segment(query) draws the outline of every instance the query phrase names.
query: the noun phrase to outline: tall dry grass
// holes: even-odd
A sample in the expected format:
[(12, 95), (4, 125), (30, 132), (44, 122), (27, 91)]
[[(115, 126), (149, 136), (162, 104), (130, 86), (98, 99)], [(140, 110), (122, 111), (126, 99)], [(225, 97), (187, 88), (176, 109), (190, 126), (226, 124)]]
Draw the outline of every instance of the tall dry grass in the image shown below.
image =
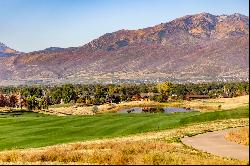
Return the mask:
[(228, 159), (223, 158), (214, 156), (210, 154), (200, 152), (185, 146), (180, 143), (167, 143), (162, 140), (151, 140), (149, 141), (121, 142), (117, 142), (102, 144), (101, 145), (91, 144), (83, 146), (79, 146), (75, 145), (68, 149), (66, 148), (55, 147), (42, 151), (35, 151), (27, 153), (28, 152), (13, 151), (6, 154), (0, 156), (0, 160), (3, 162), (9, 162), (16, 163), (14, 162), (25, 163), (45, 162), (48, 163), (75, 163), (110, 164), (114, 165), (119, 164), (119, 165), (142, 164), (197, 164), (221, 164), (225, 165), (230, 164), (245, 164), (247, 162)]
[(225, 138), (230, 141), (238, 143), (238, 144), (249, 145), (249, 127), (245, 127), (240, 129), (239, 129), (235, 131), (232, 131), (226, 134)]
[(231, 98), (226, 98), (208, 99), (200, 100), (184, 101), (182, 104), (183, 106), (188, 107), (194, 108), (201, 111), (207, 111), (222, 110), (226, 110), (241, 107), (249, 105), (249, 95), (244, 95), (246, 96), (242, 96)]

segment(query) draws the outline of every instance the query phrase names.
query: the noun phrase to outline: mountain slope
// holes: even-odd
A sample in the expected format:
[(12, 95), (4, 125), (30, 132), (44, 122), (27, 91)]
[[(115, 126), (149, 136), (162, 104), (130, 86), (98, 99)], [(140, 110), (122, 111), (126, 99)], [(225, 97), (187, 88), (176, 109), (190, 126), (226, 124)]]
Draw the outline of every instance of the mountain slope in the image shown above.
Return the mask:
[(6, 57), (16, 55), (21, 54), (21, 52), (19, 52), (6, 46), (5, 44), (1, 43), (0, 44), (0, 57)]
[(67, 80), (73, 82), (91, 82), (96, 81), (103, 82), (107, 82), (116, 76), (118, 80), (145, 80), (149, 81), (164, 80), (168, 80), (178, 82), (183, 82), (240, 80), (248, 80), (249, 60), (249, 17), (239, 14), (217, 16), (206, 13), (201, 13), (194, 15), (190, 15), (179, 18), (167, 23), (163, 23), (152, 27), (136, 30), (122, 30), (112, 33), (108, 33), (98, 38), (83, 46), (63, 49), (56, 49), (52, 51), (45, 51), (29, 53), (21, 56), (0, 59), (0, 67), (4, 72), (0, 72), (0, 80), (10, 79), (15, 80), (25, 79), (28, 80), (46, 80), (62, 82)]

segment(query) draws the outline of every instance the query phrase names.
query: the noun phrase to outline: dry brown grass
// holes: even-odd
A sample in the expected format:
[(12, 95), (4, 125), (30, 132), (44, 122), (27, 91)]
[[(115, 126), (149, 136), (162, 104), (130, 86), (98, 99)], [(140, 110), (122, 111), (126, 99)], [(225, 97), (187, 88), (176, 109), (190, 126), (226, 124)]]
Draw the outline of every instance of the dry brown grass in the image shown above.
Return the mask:
[(42, 163), (51, 164), (96, 164), (219, 164), (224, 165), (231, 164), (248, 164), (248, 162), (224, 158), (201, 152), (183, 145), (180, 141), (180, 138), (186, 135), (192, 135), (209, 131), (219, 130), (231, 127), (246, 126), (249, 122), (248, 118), (243, 119), (221, 120), (222, 121), (208, 122), (160, 132), (153, 132), (126, 137), (117, 138), (83, 142), (64, 144), (41, 148), (5, 151), (0, 153), (0, 163), (29, 164), (38, 164)]
[[(225, 110), (232, 109), (249, 105), (249, 95), (244, 95), (246, 96), (241, 96), (233, 98), (226, 98), (208, 99), (204, 99), (188, 101), (184, 101), (180, 103), (179, 102), (179, 107), (187, 107), (196, 109), (202, 111), (221, 110)], [(169, 104), (172, 105), (172, 103)], [(221, 106), (221, 108), (218, 107)], [(175, 104), (177, 104), (176, 102)], [(174, 102), (173, 103), (174, 105)]]
[(232, 131), (226, 134), (225, 138), (230, 141), (238, 143), (238, 144), (249, 145), (249, 127), (245, 127), (240, 129), (239, 129), (235, 131)]
[(247, 96), (243, 96), (232, 98), (228, 98), (208, 99), (204, 99), (188, 101), (187, 100), (179, 101), (174, 101), (165, 103), (161, 103), (152, 101), (137, 101), (127, 102), (119, 104), (114, 104), (113, 106), (109, 105), (105, 105), (101, 106), (98, 107), (101, 112), (116, 112), (119, 110), (127, 108), (137, 107), (150, 106), (177, 107), (181, 108), (184, 107), (188, 108), (187, 107), (195, 109), (201, 111), (207, 111), (222, 110), (226, 110), (240, 107), (247, 106), (249, 103), (249, 95), (245, 95)]
[(0, 112), (5, 112), (9, 111), (9, 109), (5, 107), (0, 107)]
[(210, 154), (200, 152), (196, 150), (189, 148), (185, 146), (180, 143), (168, 143), (163, 140), (147, 140), (149, 141), (121, 142), (114, 142), (103, 144), (90, 144), (83, 146), (76, 145), (71, 148), (62, 148), (56, 147), (41, 151), (35, 151), (28, 153), (17, 151), (8, 153), (0, 157), (0, 161), (16, 163), (17, 162), (22, 163), (26, 162), (33, 163), (38, 162), (55, 163), (53, 162), (62, 163), (70, 163), (74, 162), (81, 163), (104, 164), (120, 164), (118, 165), (127, 164), (224, 164), (222, 165), (231, 164), (245, 164), (245, 162), (217, 157)]
[[(83, 107), (77, 106), (71, 106), (67, 107), (51, 108), (48, 109), (50, 110), (36, 110), (33, 112), (38, 112), (46, 114), (57, 115), (57, 116), (76, 115), (93, 115), (93, 114), (92, 110), (93, 106), (81, 106)], [(156, 102), (152, 101), (148, 102), (142, 101), (132, 101), (130, 102), (126, 102), (118, 104), (105, 104), (97, 106), (98, 110), (99, 113), (116, 112), (119, 110), (127, 108), (137, 107), (150, 106), (158, 106), (163, 104)]]
[(19, 111), (25, 111), (20, 108), (18, 108), (4, 107), (0, 107), (0, 114), (2, 112), (6, 112)]
[[(46, 111), (45, 113), (56, 115), (93, 115), (92, 108), (93, 107), (75, 107), (71, 106), (69, 107), (65, 107), (55, 108), (51, 108), (48, 110), (44, 110)], [(44, 114), (44, 111), (43, 112)]]
[(137, 107), (147, 107), (152, 106), (150, 107), (157, 106), (164, 106), (164, 105), (158, 102), (152, 101), (129, 101), (131, 102), (127, 102), (116, 104), (106, 104), (99, 106), (98, 107), (99, 111), (103, 113), (110, 112), (116, 112), (122, 109)]

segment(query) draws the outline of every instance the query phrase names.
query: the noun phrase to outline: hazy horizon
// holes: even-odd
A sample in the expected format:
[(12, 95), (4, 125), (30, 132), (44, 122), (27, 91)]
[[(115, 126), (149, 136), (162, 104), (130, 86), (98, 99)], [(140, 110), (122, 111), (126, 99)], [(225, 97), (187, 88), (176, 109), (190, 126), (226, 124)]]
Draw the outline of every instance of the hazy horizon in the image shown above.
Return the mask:
[(186, 15), (195, 14), (204, 12), (216, 15), (240, 13), (249, 16), (249, 4), (248, 0), (206, 0), (202, 1), (194, 0), (187, 1), (183, 0), (170, 1), (162, 0), (106, 0), (52, 0), (0, 0), (0, 18), (3, 23), (0, 29), (0, 41), (10, 47), (19, 51), (28, 52), (44, 49), (50, 47), (74, 47), (83, 45), (100, 36), (106, 33), (112, 32), (123, 29), (137, 29), (144, 28), (167, 22), (179, 17)]

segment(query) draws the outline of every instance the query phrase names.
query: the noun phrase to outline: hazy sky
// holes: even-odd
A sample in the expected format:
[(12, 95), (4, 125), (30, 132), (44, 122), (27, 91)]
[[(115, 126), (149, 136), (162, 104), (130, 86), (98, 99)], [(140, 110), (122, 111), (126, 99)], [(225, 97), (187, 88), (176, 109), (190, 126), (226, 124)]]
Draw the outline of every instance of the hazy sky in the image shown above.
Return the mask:
[(122, 29), (136, 29), (143, 28), (169, 21), (181, 16), (205, 12), (217, 15), (226, 14), (240, 13), (248, 16), (249, 8), (249, 0), (0, 0), (0, 19), (1, 23), (0, 30), (0, 41), (17, 50), (27, 52), (44, 49), (52, 46), (63, 47), (80, 46), (106, 33), (116, 31)]

